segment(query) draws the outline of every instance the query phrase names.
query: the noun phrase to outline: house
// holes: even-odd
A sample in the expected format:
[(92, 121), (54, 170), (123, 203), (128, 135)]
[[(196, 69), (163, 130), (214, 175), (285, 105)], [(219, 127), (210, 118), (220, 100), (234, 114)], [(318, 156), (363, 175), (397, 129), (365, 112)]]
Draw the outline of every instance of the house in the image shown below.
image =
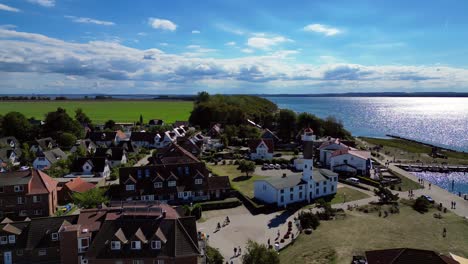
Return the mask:
[(416, 249), (406, 248), (398, 248), (394, 249), (377, 250), (369, 251), (365, 251), (365, 257), (368, 264), (393, 264), (414, 263), (437, 264), (458, 264), (459, 262), (452, 258), (448, 256), (442, 255), (433, 251), (427, 250)]
[(213, 138), (217, 138), (221, 135), (222, 131), (221, 126), (220, 124), (214, 124), (210, 129), (207, 134), (209, 134), (207, 135)]
[(182, 127), (177, 127), (173, 129), (174, 134), (175, 132), (176, 137), (184, 137), (186, 133), (186, 132), (185, 128), (181, 126)]
[(8, 137), (4, 137), (0, 138), (0, 148), (12, 148), (10, 149), (20, 148), (20, 146), (19, 142), (15, 137), (9, 136)]
[(36, 139), (34, 144), (30, 147), (30, 151), (33, 153), (36, 153), (52, 149), (58, 147), (58, 145), (55, 140), (50, 137), (45, 137), (47, 138)]
[(75, 193), (82, 193), (94, 188), (95, 188), (96, 185), (92, 183), (85, 181), (79, 177), (76, 178), (72, 179), (71, 179), (67, 182), (61, 186), (58, 187), (58, 200), (60, 204), (64, 204), (72, 201), (72, 194)]
[(313, 162), (313, 154), (314, 150), (313, 143), (314, 137), (312, 133), (305, 133), (302, 137), (304, 153), (303, 164), (303, 173), (298, 173), (288, 174), (284, 173), (282, 176), (270, 177), (263, 180), (258, 180), (254, 182), (254, 197), (259, 200), (269, 204), (273, 204), (279, 207), (285, 207), (290, 204), (301, 202), (305, 202), (309, 203), (313, 200), (321, 197), (336, 194), (338, 179), (338, 174), (325, 169), (314, 169)]
[(108, 147), (115, 142), (116, 142), (117, 134), (117, 132), (107, 132), (104, 131), (100, 132), (90, 132), (88, 133), (86, 138), (94, 142), (96, 145), (101, 146), (106, 146)]
[(175, 143), (172, 144), (176, 144), (180, 146), (194, 155), (198, 157), (201, 154), (202, 150), (204, 144), (203, 141), (196, 141), (195, 138), (194, 138), (181, 137), (177, 138)]
[(274, 143), (273, 139), (253, 139), (249, 141), (250, 154), (250, 158), (253, 160), (260, 159), (265, 159), (270, 160), (273, 158), (274, 148)]
[(105, 178), (109, 177), (111, 172), (109, 164), (105, 157), (84, 157), (75, 159), (72, 165), (71, 171), (72, 173), (63, 177), (68, 178), (72, 177), (74, 178), (79, 176), (88, 178), (89, 177), (101, 177)]
[(364, 151), (352, 149), (348, 148), (334, 151), (330, 158), (330, 169), (335, 172), (340, 172), (353, 175), (359, 174), (365, 176), (370, 175), (370, 172), (373, 167), (372, 165), (371, 154), (369, 151)]
[(6, 219), (0, 224), (0, 253), (2, 256), (3, 263), (33, 263), (37, 264), (56, 263), (60, 263), (61, 254), (68, 254), (69, 250), (60, 250), (61, 241), (59, 233), (64, 226), (75, 224), (78, 218), (77, 214), (72, 216), (50, 217), (35, 218), (31, 219), (27, 218), (21, 221), (13, 221)]
[(175, 132), (171, 131), (167, 131), (161, 135), (159, 134), (156, 135), (155, 146), (158, 149), (160, 149), (168, 146), (174, 142), (177, 138), (177, 136)]
[(0, 178), (0, 218), (5, 217), (12, 219), (31, 217), (47, 216), (52, 215), (56, 212), (57, 202), (57, 182), (45, 173), (39, 170), (33, 169), (23, 171), (7, 172), (2, 174)]
[(151, 119), (150, 121), (149, 119), (148, 125), (151, 126), (160, 126), (164, 125), (164, 121), (160, 119)]
[(53, 149), (39, 152), (36, 156), (36, 158), (33, 162), (33, 168), (37, 169), (41, 169), (41, 170), (50, 168), (52, 165), (59, 161), (67, 158), (67, 154), (64, 152), (59, 148), (55, 148)]
[(197, 157), (187, 150), (181, 146), (176, 143), (174, 143), (169, 146), (163, 149), (159, 150), (156, 154), (156, 158), (154, 161), (155, 164), (176, 164), (176, 163), (180, 164), (195, 163), (200, 162), (200, 161)]
[(116, 147), (122, 148), (124, 149), (126, 153), (131, 154), (137, 154), (139, 151), (139, 149), (137, 145), (135, 144), (130, 140), (128, 141), (122, 141), (118, 143)]
[(20, 158), (22, 154), (22, 152), (20, 148), (13, 148), (8, 147), (4, 148), (0, 148), (0, 163), (7, 163), (9, 162), (13, 164), (14, 165), (19, 165), (20, 163)]
[(123, 148), (115, 147), (112, 147), (108, 148), (97, 148), (94, 154), (94, 157), (101, 157), (106, 158), (110, 167), (114, 167), (119, 165), (122, 164), (126, 164), (127, 162), (127, 156), (126, 152)]
[(85, 151), (88, 156), (88, 154), (90, 155), (94, 153), (97, 147), (95, 143), (92, 140), (88, 139), (81, 139), (77, 141), (77, 142), (70, 150), (71, 153), (75, 153), (78, 149), (80, 147), (82, 147)]
[(265, 128), (261, 136), (262, 139), (272, 139), (276, 145), (280, 140), (279, 137), (274, 133), (267, 128), (266, 130)]
[(178, 202), (200, 201), (214, 199), (219, 199), (224, 197), (230, 192), (230, 185), (228, 176), (211, 176), (203, 162), (194, 162), (186, 163), (177, 162), (169, 164), (162, 164), (149, 166), (131, 167), (120, 168), (120, 185), (118, 193), (121, 195), (121, 199), (130, 200), (134, 200), (151, 201), (155, 200), (167, 202)]
[(329, 139), (329, 140), (322, 143), (318, 149), (319, 149), (319, 160), (322, 166), (325, 167), (329, 168), (330, 166), (330, 160), (331, 156), (335, 151), (348, 149), (351, 148), (343, 143), (342, 143), (340, 139)]
[(147, 132), (143, 131), (141, 132), (132, 132), (130, 137), (130, 141), (134, 144), (139, 147), (150, 148), (154, 148), (156, 140), (159, 140), (160, 137), (156, 137), (157, 133), (153, 132)]
[(187, 127), (187, 129), (190, 125), (188, 121), (176, 121), (172, 124), (174, 128), (179, 127)]

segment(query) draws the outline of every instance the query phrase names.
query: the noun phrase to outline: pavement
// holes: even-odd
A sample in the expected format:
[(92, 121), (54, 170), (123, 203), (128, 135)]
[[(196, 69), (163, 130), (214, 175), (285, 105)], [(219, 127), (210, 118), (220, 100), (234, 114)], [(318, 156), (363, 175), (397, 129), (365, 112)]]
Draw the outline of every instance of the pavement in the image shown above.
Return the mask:
[(151, 157), (153, 150), (152, 151), (151, 149), (150, 154), (147, 155), (141, 159), (134, 165), (135, 167), (140, 166), (144, 166), (148, 164), (149, 162), (148, 163), (148, 158)]

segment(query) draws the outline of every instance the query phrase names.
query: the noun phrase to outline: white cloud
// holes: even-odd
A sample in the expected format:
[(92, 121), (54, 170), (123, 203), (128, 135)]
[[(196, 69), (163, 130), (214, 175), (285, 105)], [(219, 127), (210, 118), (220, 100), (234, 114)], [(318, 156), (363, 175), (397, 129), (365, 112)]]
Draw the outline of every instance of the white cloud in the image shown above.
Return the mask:
[(268, 37), (264, 36), (264, 34), (261, 34), (254, 37), (252, 37), (248, 39), (247, 44), (249, 47), (260, 49), (269, 49), (273, 46), (286, 42), (290, 42), (293, 41), (282, 36)]
[(35, 4), (36, 4), (46, 7), (54, 7), (55, 5), (55, 0), (28, 0), (28, 2)]
[[(241, 87), (260, 88), (264, 92), (303, 92), (306, 86), (311, 93), (319, 91), (325, 86), (329, 92), (352, 91), (367, 91), (382, 87), (387, 90), (416, 89), (462, 91), (468, 87), (468, 69), (436, 65), (415, 66), (411, 65), (390, 65), (370, 66), (347, 63), (335, 63), (331, 60), (323, 64), (301, 63), (294, 61), (294, 55), (298, 54), (299, 50), (276, 50), (261, 56), (252, 54), (235, 58), (225, 59), (207, 57), (213, 50), (192, 44), (190, 55), (166, 53), (158, 49), (141, 50), (113, 42), (95, 41), (84, 43), (69, 42), (39, 34), (0, 29), (0, 90), (5, 93), (58, 92), (72, 92), (78, 90), (83, 93), (95, 90), (104, 93), (152, 92), (191, 93), (204, 89), (226, 92), (250, 92)], [(55, 89), (64, 83), (60, 90)]]
[(150, 26), (156, 29), (166, 30), (171, 31), (175, 31), (177, 27), (177, 25), (171, 21), (166, 19), (154, 18), (149, 18), (148, 23), (149, 21)]
[(113, 22), (100, 20), (84, 17), (66, 16), (64, 17), (67, 18), (76, 23), (95, 24), (97, 25), (112, 26), (116, 24)]
[(313, 32), (325, 34), (327, 36), (333, 36), (342, 33), (342, 32), (340, 29), (325, 25), (321, 24), (309, 24), (302, 29), (309, 32)]
[(202, 33), (198, 30), (192, 30), (192, 32), (190, 33), (194, 34), (198, 34)]
[(21, 10), (7, 5), (3, 4), (0, 3), (0, 10), (12, 12), (20, 12)]
[(186, 48), (191, 49), (197, 49), (201, 47), (198, 45), (189, 45), (187, 46), (186, 47)]
[(170, 44), (163, 42), (159, 43), (160, 46), (167, 46)]
[(0, 29), (13, 29), (17, 28), (17, 26), (12, 24), (3, 24), (5, 25), (0, 25)]
[(143, 32), (140, 32), (136, 34), (139, 36), (147, 36), (147, 33)]
[(246, 48), (245, 48), (241, 50), (243, 53), (249, 53), (249, 54), (254, 52), (254, 50)]
[(219, 29), (226, 32), (238, 35), (244, 35), (246, 32), (244, 30), (227, 25), (223, 24), (216, 24), (215, 26)]
[(225, 46), (235, 46), (236, 44), (236, 42), (232, 41), (225, 43)]

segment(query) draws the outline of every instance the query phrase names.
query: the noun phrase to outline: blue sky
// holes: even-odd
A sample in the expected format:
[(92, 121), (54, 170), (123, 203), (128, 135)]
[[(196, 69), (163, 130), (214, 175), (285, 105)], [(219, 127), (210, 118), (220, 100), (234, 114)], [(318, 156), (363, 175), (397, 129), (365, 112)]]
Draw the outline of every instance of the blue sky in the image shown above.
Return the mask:
[(468, 91), (468, 48), (466, 44), (468, 40), (468, 2), (464, 1), (391, 1), (369, 0), (365, 1), (180, 1), (8, 0), (0, 0), (0, 93), (179, 93), (190, 94), (201, 90), (224, 93), (309, 93), (387, 91)]

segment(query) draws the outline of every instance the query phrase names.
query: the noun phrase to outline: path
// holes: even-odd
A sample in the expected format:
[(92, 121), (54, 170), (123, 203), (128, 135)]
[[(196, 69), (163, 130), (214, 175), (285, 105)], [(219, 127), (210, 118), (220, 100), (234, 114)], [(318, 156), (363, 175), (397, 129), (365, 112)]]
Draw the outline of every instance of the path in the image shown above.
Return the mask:
[(134, 165), (135, 167), (144, 166), (148, 164), (149, 162), (148, 163), (148, 158), (152, 156), (152, 152), (155, 150), (150, 150), (150, 154), (147, 155), (141, 159)]

